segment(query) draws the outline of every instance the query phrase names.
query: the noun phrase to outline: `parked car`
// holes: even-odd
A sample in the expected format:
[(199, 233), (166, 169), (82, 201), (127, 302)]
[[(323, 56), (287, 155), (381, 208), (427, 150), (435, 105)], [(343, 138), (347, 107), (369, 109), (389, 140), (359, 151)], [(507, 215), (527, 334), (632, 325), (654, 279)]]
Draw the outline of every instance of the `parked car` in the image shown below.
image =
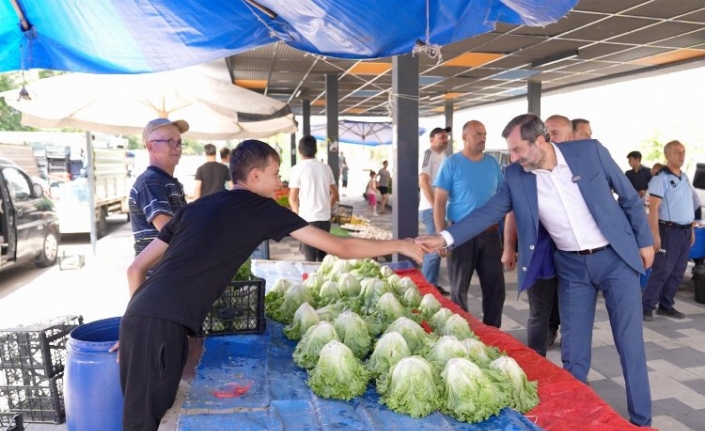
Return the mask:
[(697, 163), (694, 173), (690, 178), (692, 183), (691, 183), (702, 203), (705, 207), (705, 163)]
[(39, 267), (46, 267), (54, 265), (57, 259), (60, 236), (58, 215), (51, 200), (46, 196), (44, 188), (40, 183), (34, 182), (24, 170), (9, 160), (0, 158), (0, 271), (14, 266), (18, 264), (32, 261)]

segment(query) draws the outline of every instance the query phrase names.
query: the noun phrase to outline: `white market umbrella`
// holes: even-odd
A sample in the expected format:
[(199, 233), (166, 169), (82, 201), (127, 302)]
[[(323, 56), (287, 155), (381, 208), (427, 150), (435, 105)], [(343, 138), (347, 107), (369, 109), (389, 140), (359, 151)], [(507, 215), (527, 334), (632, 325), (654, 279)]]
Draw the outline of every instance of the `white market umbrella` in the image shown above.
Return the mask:
[[(340, 143), (357, 144), (365, 146), (370, 146), (391, 145), (393, 141), (393, 126), (392, 122), (372, 122), (345, 120), (339, 122), (338, 140)], [(311, 135), (320, 140), (327, 140), (327, 124), (311, 125)], [(425, 129), (419, 128), (419, 136), (424, 133)]]
[(151, 120), (158, 117), (186, 120), (190, 125), (190, 131), (184, 136), (199, 139), (265, 138), (280, 133), (296, 133), (296, 124), (289, 106), (285, 103), (232, 84), (226, 80), (212, 76), (204, 66), (198, 66), (179, 70), (149, 74), (127, 75), (102, 75), (75, 73), (46, 78), (26, 84), (31, 100), (18, 99), (19, 90), (12, 90), (0, 93), (8, 105), (22, 112), (22, 124), (40, 128), (56, 128), (69, 127), (111, 134), (122, 134), (141, 135), (143, 127)]

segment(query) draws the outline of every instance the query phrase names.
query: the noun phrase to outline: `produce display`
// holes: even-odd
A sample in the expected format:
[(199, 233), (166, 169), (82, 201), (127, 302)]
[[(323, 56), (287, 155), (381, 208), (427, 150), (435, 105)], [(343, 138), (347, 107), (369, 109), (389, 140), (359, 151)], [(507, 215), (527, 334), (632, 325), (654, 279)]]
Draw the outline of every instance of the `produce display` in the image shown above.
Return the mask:
[(343, 229), (350, 231), (349, 235), (355, 237), (372, 239), (387, 240), (392, 239), (392, 232), (389, 230), (380, 228), (366, 223), (361, 223), (358, 219), (358, 223), (347, 223), (340, 226)]
[[(421, 297), (419, 290), (410, 278), (397, 275), (390, 269), (371, 260), (342, 260), (327, 255), (316, 273), (312, 273), (302, 283), (279, 279), (265, 297), (265, 310), (268, 317), (285, 324), (284, 335), (298, 342), (293, 354), (293, 361), (308, 372), (307, 384), (316, 395), (326, 398), (348, 400), (364, 394), (370, 381), (375, 384), (381, 403), (394, 411), (418, 418), (440, 411), (464, 422), (481, 422), (509, 407), (525, 414), (539, 403), (537, 382), (528, 381), (524, 372), (514, 360), (494, 347), (487, 346), (475, 336), (466, 319), (443, 307), (431, 293)], [(422, 324), (433, 331), (428, 333)]]
[(354, 237), (387, 240), (392, 239), (392, 232), (386, 229), (384, 229), (371, 225), (369, 220), (358, 216), (353, 215), (349, 223), (342, 224), (340, 228), (350, 231), (349, 235)]

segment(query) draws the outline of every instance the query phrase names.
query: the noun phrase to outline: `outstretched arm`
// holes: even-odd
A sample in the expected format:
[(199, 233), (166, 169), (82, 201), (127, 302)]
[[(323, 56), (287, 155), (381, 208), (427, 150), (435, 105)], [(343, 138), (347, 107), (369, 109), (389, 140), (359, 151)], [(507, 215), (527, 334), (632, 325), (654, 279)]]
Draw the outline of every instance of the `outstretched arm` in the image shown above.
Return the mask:
[(312, 226), (306, 226), (290, 233), (292, 237), (306, 244), (325, 251), (340, 258), (347, 259), (368, 258), (396, 253), (400, 253), (413, 259), (418, 263), (422, 262), (424, 253), (424, 247), (414, 243), (412, 239), (404, 240), (376, 240), (357, 238), (344, 238), (332, 235), (327, 232)]

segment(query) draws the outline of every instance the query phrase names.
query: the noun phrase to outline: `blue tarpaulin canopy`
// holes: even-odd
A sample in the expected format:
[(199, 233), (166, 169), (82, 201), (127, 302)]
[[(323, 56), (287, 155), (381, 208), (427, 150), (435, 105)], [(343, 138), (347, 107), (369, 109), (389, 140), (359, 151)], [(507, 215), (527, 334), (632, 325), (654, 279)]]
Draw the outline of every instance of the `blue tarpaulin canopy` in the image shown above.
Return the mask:
[(410, 53), (418, 40), (444, 45), (493, 30), (498, 22), (520, 25), (542, 26), (556, 21), (568, 12), (578, 0), (272, 0), (211, 0), (203, 3), (190, 0), (0, 0), (0, 72), (36, 68), (97, 73), (140, 73), (161, 71), (204, 63), (278, 41), (307, 52), (345, 58), (375, 58)]

